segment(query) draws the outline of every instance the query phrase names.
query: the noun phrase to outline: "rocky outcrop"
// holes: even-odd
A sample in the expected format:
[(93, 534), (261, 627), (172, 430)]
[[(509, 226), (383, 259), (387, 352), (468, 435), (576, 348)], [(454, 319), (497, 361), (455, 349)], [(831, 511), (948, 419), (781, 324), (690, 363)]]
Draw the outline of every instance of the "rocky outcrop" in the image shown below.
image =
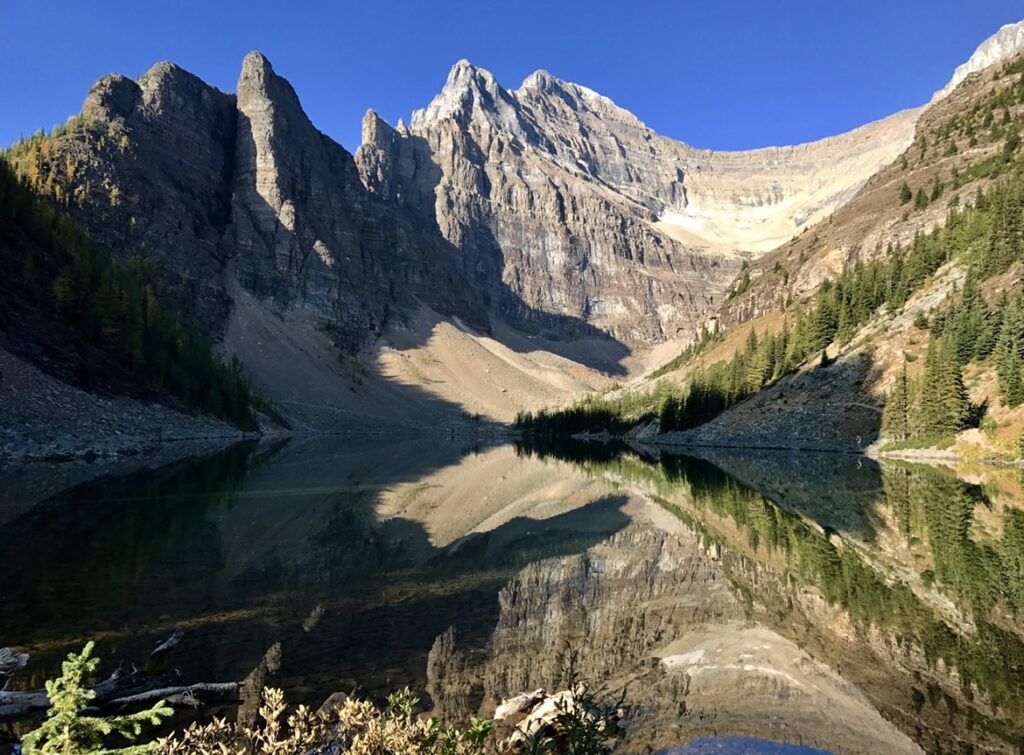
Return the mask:
[(971, 74), (979, 72), (992, 65), (1024, 52), (1024, 20), (1016, 23), (1003, 25), (999, 30), (980, 45), (966, 62), (958, 67), (945, 87), (935, 93), (931, 101), (933, 103), (946, 97), (965, 79)]
[(295, 305), (336, 323), (349, 334), (380, 332), (390, 302), (389, 283), (383, 269), (387, 260), (364, 250), (364, 240), (373, 240), (382, 248), (383, 233), (367, 234), (367, 200), (350, 155), (315, 129), (305, 116), (292, 87), (275, 73), (268, 60), (257, 52), (246, 57), (238, 84), (238, 126), (233, 201), (233, 230), (239, 280), (245, 288), (284, 307)]
[(143, 256), (155, 261), (163, 293), (181, 310), (195, 314), (210, 330), (219, 331), (231, 306), (222, 284), (223, 264), (229, 252), (223, 245), (223, 234), (230, 221), (230, 181), (234, 160), (234, 96), (218, 91), (172, 63), (158, 63), (136, 82), (119, 75), (104, 76), (89, 90), (78, 125), (58, 139), (53, 159), (40, 168), (63, 177), (68, 205), (85, 222), (91, 235), (124, 257)]

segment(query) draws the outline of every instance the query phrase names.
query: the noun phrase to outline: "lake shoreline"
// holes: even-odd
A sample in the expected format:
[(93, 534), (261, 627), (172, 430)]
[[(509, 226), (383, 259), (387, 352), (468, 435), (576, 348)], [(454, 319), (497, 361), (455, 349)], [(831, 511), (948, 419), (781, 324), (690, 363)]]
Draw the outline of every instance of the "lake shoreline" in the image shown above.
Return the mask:
[(982, 457), (968, 456), (934, 448), (912, 449), (882, 449), (875, 444), (861, 448), (840, 447), (828, 445), (755, 445), (738, 443), (703, 443), (670, 438), (671, 434), (644, 436), (630, 432), (619, 435), (604, 431), (600, 433), (574, 433), (571, 438), (580, 442), (606, 444), (614, 441), (624, 443), (637, 450), (656, 451), (660, 453), (685, 454), (686, 448), (697, 451), (708, 450), (784, 453), (789, 452), (832, 454), (867, 457), (876, 460), (893, 460), (934, 464), (977, 464), (1000, 468), (1024, 468), (1024, 459), (1013, 460), (996, 456)]

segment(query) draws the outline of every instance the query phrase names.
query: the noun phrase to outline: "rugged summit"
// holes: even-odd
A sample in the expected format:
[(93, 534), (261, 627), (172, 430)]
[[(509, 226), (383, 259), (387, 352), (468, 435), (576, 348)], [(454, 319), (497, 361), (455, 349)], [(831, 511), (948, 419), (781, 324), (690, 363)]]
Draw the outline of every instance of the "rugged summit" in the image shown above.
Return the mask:
[(420, 231), (365, 190), (351, 154), (316, 129), (304, 114), (296, 93), (260, 53), (252, 53), (244, 60), (236, 95), (224, 94), (169, 62), (156, 65), (136, 82), (119, 75), (103, 77), (88, 93), (80, 119), (46, 146), (44, 159), (33, 158), (41, 185), (55, 190), (93, 235), (123, 258), (146, 256), (160, 267), (163, 288), (181, 310), (194, 313), (209, 331), (221, 333), (230, 313), (234, 281), (274, 310), (300, 310), (323, 322), (345, 348), (357, 349), (381, 331), (389, 314), (427, 304), (486, 327), (486, 318), (453, 263), (453, 250), (438, 234)]
[(453, 67), (441, 92), (427, 108), (414, 112), (409, 128), (390, 129), (371, 111), (364, 121), (364, 140), (356, 155), (366, 187), (388, 201), (434, 217), (442, 234), (461, 251), (466, 269), (505, 316), (521, 325), (547, 325), (557, 315), (591, 323), (628, 343), (652, 343), (692, 329), (736, 276), (743, 257), (772, 249), (849, 198), (872, 173), (895, 157), (911, 139), (916, 111), (908, 111), (842, 136), (802, 146), (731, 153), (705, 152), (656, 134), (632, 114), (588, 88), (560, 80), (543, 70), (530, 75), (515, 92), (502, 87), (490, 73), (463, 60)]
[(970, 74), (979, 72), (992, 65), (1024, 51), (1024, 21), (1011, 24), (1006, 24), (980, 45), (966, 62), (956, 68), (953, 75), (947, 85), (933, 95), (932, 104), (949, 95)]
[(294, 306), (328, 320), (352, 348), (362, 344), (368, 334), (381, 332), (391, 307), (423, 301), (476, 322), (484, 321), (458, 281), (447, 245), (439, 238), (421, 234), (395, 215), (389, 214), (366, 191), (350, 154), (315, 128), (304, 113), (293, 89), (260, 53), (251, 53), (244, 61), (237, 89), (238, 121), (232, 207), (232, 236), (240, 284), (259, 297), (267, 297), (281, 306)]
[(223, 265), (230, 252), (223, 242), (224, 232), (230, 222), (231, 178), (234, 161), (235, 117), (234, 97), (215, 89), (173, 63), (157, 63), (136, 82), (119, 75), (106, 76), (97, 81), (85, 98), (79, 128), (72, 128), (57, 139), (52, 158), (38, 167), (44, 179), (64, 186), (65, 196), (73, 197), (72, 209), (85, 221), (90, 235), (126, 256), (143, 255), (155, 261), (161, 272), (163, 293), (170, 296), (179, 309), (195, 313), (210, 329), (217, 330), (231, 307), (223, 286)]

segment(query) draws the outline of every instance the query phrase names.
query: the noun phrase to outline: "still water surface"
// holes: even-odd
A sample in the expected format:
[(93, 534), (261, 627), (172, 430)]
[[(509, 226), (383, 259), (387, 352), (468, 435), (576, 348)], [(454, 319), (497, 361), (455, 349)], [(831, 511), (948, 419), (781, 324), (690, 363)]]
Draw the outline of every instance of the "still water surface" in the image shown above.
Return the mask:
[(581, 650), (587, 673), (614, 686), (626, 685), (635, 710), (623, 752), (644, 752), (708, 735), (756, 736), (848, 752), (1018, 751), (1024, 739), (1024, 497), (1017, 470), (944, 469), (877, 462), (847, 455), (724, 454), (651, 458), (630, 450), (574, 446), (556, 449), (470, 448), (440, 444), (355, 445), (341, 441), (291, 442), (272, 449), (246, 445), (156, 468), (39, 473), (9, 470), (0, 515), (5, 565), (0, 590), (0, 644), (26, 649), (33, 659), (17, 686), (40, 687), (67, 652), (94, 638), (107, 672), (123, 660), (138, 663), (175, 628), (186, 634), (173, 659), (188, 681), (238, 681), (252, 672), (271, 648), (279, 649), (280, 665), (267, 679), (295, 702), (318, 703), (335, 690), (377, 697), (409, 684), (438, 715), (456, 719), (490, 711), (501, 696), (558, 683), (559, 656), (568, 644)]

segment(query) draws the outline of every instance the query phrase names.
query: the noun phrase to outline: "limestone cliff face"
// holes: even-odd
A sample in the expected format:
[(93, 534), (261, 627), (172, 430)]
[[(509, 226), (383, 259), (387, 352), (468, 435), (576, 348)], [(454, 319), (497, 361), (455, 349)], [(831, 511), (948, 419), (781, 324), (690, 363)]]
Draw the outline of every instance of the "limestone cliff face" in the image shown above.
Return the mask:
[(515, 322), (543, 326), (559, 315), (588, 322), (630, 343), (648, 343), (691, 330), (722, 295), (738, 271), (742, 256), (771, 249), (848, 199), (866, 178), (897, 155), (912, 137), (914, 110), (835, 138), (804, 146), (736, 153), (705, 152), (661, 136), (604, 96), (541, 71), (529, 76), (517, 91), (506, 90), (486, 71), (461, 60), (452, 70), (442, 91), (426, 109), (415, 112), (409, 128), (391, 129), (371, 112), (364, 122), (364, 138), (356, 157), (366, 186), (382, 198), (435, 219), (440, 232), (460, 250), (465, 268), (487, 294), (489, 303)]
[(945, 98), (970, 74), (979, 72), (992, 65), (1012, 57), (1024, 51), (1024, 20), (1016, 23), (1005, 25), (980, 45), (965, 63), (957, 67), (949, 82), (933, 96), (932, 103)]
[(254, 52), (245, 59), (238, 85), (237, 161), (233, 185), (233, 233), (239, 281), (249, 290), (282, 306), (294, 306), (330, 320), (347, 334), (378, 333), (397, 294), (396, 286), (416, 285), (416, 271), (395, 269), (397, 280), (392, 279), (392, 261), (398, 251), (382, 221), (373, 209), (349, 153), (318, 131), (306, 117), (291, 86), (276, 74), (264, 56)]

